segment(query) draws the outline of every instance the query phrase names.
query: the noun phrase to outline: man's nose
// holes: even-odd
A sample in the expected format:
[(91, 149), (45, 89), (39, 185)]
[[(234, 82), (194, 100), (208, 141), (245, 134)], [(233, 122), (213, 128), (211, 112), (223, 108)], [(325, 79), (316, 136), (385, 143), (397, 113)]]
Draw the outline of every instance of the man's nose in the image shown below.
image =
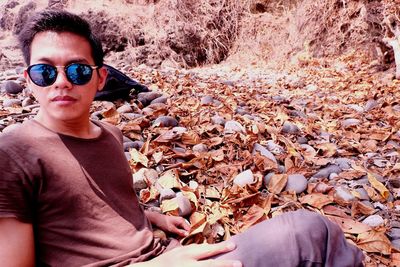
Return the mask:
[(54, 85), (56, 88), (65, 89), (71, 89), (73, 85), (72, 84), (67, 78), (67, 76), (63, 67), (57, 67), (57, 75), (56, 80), (54, 84)]

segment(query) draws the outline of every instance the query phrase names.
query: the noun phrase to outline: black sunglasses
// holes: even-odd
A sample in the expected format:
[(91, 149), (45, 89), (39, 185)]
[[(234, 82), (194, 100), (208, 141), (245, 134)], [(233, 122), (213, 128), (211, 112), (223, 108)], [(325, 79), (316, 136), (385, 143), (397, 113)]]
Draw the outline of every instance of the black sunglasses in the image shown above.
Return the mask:
[(58, 72), (57, 67), (63, 67), (67, 78), (72, 84), (79, 85), (84, 85), (90, 81), (93, 73), (93, 70), (99, 68), (98, 66), (89, 65), (80, 63), (73, 63), (67, 66), (55, 66), (47, 64), (36, 64), (32, 65), (27, 68), (27, 72), (32, 82), (38, 86), (44, 87), (52, 85), (56, 80)]

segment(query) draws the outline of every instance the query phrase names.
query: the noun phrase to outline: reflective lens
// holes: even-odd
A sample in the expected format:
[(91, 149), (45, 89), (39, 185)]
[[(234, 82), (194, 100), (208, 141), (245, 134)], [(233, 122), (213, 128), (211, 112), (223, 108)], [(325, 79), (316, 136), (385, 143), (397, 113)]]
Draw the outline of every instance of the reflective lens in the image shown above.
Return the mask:
[[(28, 67), (27, 71), (29, 76), (33, 83), (39, 86), (44, 87), (49, 86), (55, 82), (57, 77), (58, 71), (56, 67), (48, 64), (35, 64)], [(78, 63), (74, 63), (64, 67), (65, 74), (68, 80), (72, 83), (76, 85), (84, 85), (90, 81), (92, 76), (93, 70), (97, 68), (97, 66), (93, 66), (85, 64)]]

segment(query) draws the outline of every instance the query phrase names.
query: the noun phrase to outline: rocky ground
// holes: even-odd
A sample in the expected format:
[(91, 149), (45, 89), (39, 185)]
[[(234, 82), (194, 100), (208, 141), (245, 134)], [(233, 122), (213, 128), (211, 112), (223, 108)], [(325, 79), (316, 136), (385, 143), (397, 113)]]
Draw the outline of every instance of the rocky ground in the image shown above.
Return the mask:
[[(174, 215), (182, 215), (190, 221), (192, 228), (190, 235), (182, 243), (203, 242), (217, 242), (239, 232), (260, 221), (290, 210), (307, 209), (323, 214), (340, 225), (349, 241), (355, 244), (365, 252), (367, 266), (400, 266), (400, 179), (400, 130), (399, 80), (393, 80), (392, 73), (371, 73), (372, 62), (363, 61), (363, 55), (350, 55), (336, 60), (309, 60), (300, 62), (302, 66), (279, 72), (257, 69), (249, 70), (219, 66), (204, 69), (184, 70), (167, 69), (162, 71), (153, 70), (143, 66), (133, 69), (128, 65), (119, 65), (120, 69), (149, 87), (152, 91), (138, 94), (129, 102), (94, 101), (92, 109), (92, 118), (117, 125), (125, 135), (124, 148), (133, 171), (133, 180), (140, 199), (147, 208)], [(0, 73), (1, 90), (0, 99), (0, 130), (5, 132), (35, 115), (39, 107), (27, 88), (21, 67)], [(157, 230), (160, 237), (165, 234)]]

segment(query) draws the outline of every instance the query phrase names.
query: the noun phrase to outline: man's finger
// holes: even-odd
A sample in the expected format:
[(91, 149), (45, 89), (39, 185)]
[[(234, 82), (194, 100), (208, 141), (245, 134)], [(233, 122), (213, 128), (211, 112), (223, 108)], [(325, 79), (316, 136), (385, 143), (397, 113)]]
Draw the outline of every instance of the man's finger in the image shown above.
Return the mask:
[(233, 242), (227, 241), (228, 242), (224, 242), (216, 244), (211, 244), (191, 245), (187, 246), (187, 254), (197, 260), (205, 259), (219, 254), (228, 252), (233, 250), (237, 247), (236, 246)]

